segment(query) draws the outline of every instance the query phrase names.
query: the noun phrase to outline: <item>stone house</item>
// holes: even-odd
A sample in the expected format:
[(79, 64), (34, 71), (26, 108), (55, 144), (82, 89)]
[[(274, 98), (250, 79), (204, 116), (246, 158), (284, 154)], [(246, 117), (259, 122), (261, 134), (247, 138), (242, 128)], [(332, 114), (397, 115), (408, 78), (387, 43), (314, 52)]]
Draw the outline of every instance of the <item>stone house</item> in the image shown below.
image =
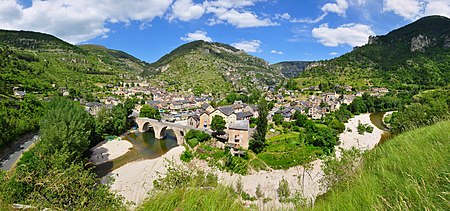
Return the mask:
[(194, 128), (198, 128), (200, 124), (200, 116), (196, 115), (192, 115), (188, 117), (187, 120), (187, 125), (190, 127)]
[(249, 146), (249, 121), (247, 120), (240, 120), (242, 121), (237, 121), (230, 124), (227, 130), (228, 138), (226, 145), (232, 147), (236, 149), (241, 148), (245, 150), (247, 150)]

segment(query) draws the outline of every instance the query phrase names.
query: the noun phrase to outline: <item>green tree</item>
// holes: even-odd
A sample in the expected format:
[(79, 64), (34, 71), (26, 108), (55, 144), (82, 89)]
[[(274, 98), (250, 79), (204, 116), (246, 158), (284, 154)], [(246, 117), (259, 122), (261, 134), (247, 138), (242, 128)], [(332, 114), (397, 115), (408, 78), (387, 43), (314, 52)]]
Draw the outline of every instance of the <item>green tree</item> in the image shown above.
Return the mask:
[(283, 123), (284, 119), (282, 115), (278, 113), (277, 113), (273, 115), (273, 121), (274, 121), (276, 125), (281, 125)]
[(161, 116), (159, 110), (155, 109), (148, 105), (143, 105), (140, 111), (140, 117), (145, 117), (160, 120), (161, 118)]
[(72, 101), (66, 98), (57, 97), (48, 104), (47, 109), (40, 121), (40, 136), (42, 145), (46, 154), (53, 154), (59, 149), (74, 153), (75, 156), (80, 155), (87, 150), (90, 144), (91, 132), (93, 132), (94, 124), (94, 120), (78, 102)]
[(215, 131), (216, 134), (223, 134), (225, 129), (226, 129), (226, 123), (223, 117), (218, 115), (216, 115), (212, 118), (211, 125), (211, 130)]
[(258, 106), (258, 110), (259, 114), (257, 122), (257, 126), (256, 130), (253, 135), (253, 139), (250, 143), (250, 148), (253, 152), (258, 153), (262, 152), (266, 146), (266, 137), (268, 122), (267, 118), (268, 114), (268, 107), (266, 99), (265, 101), (265, 96), (262, 96), (259, 101)]

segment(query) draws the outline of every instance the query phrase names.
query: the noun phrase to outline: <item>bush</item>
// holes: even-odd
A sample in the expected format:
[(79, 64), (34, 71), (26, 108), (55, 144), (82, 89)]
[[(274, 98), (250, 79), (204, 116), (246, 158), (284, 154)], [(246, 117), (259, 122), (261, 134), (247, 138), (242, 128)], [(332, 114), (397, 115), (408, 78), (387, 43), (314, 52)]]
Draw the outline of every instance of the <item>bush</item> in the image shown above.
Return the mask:
[(289, 186), (289, 183), (284, 178), (279, 182), (279, 186), (277, 190), (278, 197), (280, 198), (280, 202), (282, 202), (286, 200), (290, 197), (291, 194)]
[(189, 130), (186, 134), (185, 139), (188, 140), (193, 139), (197, 139), (198, 142), (204, 142), (211, 139), (211, 136), (208, 134), (204, 132), (196, 130)]
[(373, 132), (373, 127), (367, 124), (363, 124), (360, 122), (358, 122), (357, 131), (358, 129), (358, 134), (362, 135), (366, 132), (371, 133)]
[(190, 162), (194, 157), (193, 153), (190, 150), (186, 149), (181, 155), (180, 159), (185, 162)]
[(187, 144), (192, 148), (193, 148), (198, 145), (199, 142), (197, 138), (192, 138), (194, 139), (189, 139), (187, 140)]

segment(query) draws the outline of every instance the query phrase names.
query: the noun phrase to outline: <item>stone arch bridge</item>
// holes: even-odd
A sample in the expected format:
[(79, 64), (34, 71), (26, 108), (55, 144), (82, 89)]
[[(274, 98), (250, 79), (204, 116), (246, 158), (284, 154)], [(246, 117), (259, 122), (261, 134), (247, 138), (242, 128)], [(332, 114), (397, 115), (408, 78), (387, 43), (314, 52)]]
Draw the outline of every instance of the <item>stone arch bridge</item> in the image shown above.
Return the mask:
[(191, 130), (197, 130), (205, 132), (209, 134), (212, 134), (208, 131), (203, 129), (198, 128), (194, 128), (184, 125), (169, 122), (165, 122), (153, 119), (147, 118), (136, 118), (136, 120), (135, 120), (138, 125), (139, 132), (145, 132), (149, 130), (151, 128), (153, 128), (155, 134), (155, 138), (158, 139), (163, 139), (166, 135), (166, 130), (169, 129), (173, 130), (175, 134), (177, 140), (177, 144), (180, 145), (184, 144), (184, 138), (188, 131)]

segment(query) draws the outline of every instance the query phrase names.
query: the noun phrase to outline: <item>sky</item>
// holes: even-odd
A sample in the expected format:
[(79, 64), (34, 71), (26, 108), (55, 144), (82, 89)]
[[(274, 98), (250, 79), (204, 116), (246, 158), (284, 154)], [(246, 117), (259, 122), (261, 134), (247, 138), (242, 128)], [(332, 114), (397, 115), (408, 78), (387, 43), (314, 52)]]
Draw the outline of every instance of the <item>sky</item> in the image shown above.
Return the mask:
[(73, 44), (98, 44), (110, 48), (124, 51), (144, 61), (153, 62), (183, 44), (196, 40), (226, 43), (243, 50), (250, 54), (264, 59), (273, 64), (282, 61), (314, 61), (334, 58), (351, 51), (354, 47), (366, 44), (370, 35), (382, 35), (427, 15), (442, 15), (450, 18), (450, 0), (132, 0), (45, 0), (0, 0), (0, 29), (37, 31), (51, 34)]

